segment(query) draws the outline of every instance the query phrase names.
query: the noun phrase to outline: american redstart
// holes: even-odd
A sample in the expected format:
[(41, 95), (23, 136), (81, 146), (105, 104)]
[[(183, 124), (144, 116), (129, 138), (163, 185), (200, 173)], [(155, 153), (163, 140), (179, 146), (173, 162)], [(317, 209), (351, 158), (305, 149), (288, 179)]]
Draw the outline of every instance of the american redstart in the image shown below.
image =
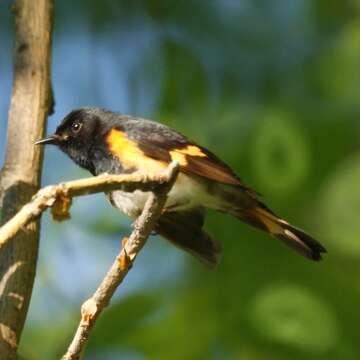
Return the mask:
[[(72, 111), (64, 118), (54, 134), (35, 143), (56, 145), (76, 163), (96, 175), (103, 173), (117, 174), (138, 172), (148, 174), (163, 171), (173, 159), (180, 163), (180, 173), (168, 197), (163, 213), (156, 224), (155, 231), (176, 245), (192, 254), (210, 266), (217, 265), (221, 251), (220, 244), (203, 230), (205, 212), (207, 208), (230, 214), (243, 221), (276, 237), (309, 259), (321, 260), (321, 253), (326, 252), (325, 248), (309, 235), (280, 218), (262, 202), (256, 192), (242, 182), (232, 169), (209, 150), (197, 144), (178, 132), (162, 124), (144, 119), (120, 114), (97, 108), (83, 108)], [(137, 190), (133, 192), (116, 191), (107, 194), (112, 205), (132, 218), (136, 218), (141, 213), (149, 193)]]

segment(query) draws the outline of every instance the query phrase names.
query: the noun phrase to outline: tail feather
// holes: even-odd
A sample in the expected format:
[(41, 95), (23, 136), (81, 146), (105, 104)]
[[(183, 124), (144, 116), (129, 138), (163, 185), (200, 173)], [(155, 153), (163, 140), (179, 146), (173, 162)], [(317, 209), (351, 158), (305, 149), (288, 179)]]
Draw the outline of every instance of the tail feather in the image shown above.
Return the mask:
[(312, 260), (317, 261), (321, 259), (321, 254), (326, 252), (326, 249), (316, 240), (302, 230), (293, 226), (284, 220), (281, 219), (277, 216), (263, 204), (259, 203), (258, 205), (245, 211), (243, 210), (236, 213), (235, 216), (240, 219), (256, 227), (269, 233), (279, 239), (302, 255)]

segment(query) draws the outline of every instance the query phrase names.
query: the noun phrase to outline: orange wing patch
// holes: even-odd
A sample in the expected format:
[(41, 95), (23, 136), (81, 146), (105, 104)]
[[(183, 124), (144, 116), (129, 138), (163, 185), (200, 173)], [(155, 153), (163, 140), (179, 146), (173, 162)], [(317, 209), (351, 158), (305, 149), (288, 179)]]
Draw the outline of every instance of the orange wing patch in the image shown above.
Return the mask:
[(178, 161), (181, 166), (186, 166), (188, 163), (186, 156), (186, 155), (193, 156), (202, 157), (206, 157), (207, 155), (198, 147), (194, 145), (189, 145), (184, 148), (178, 149), (177, 149), (170, 151), (170, 155), (172, 160), (174, 161)]
[(143, 151), (138, 147), (137, 143), (131, 140), (127, 137), (126, 133), (120, 130), (116, 129), (112, 129), (106, 137), (106, 141), (108, 145), (110, 152), (115, 156), (116, 156), (121, 163), (124, 169), (126, 170), (134, 168), (137, 170), (143, 170), (147, 171), (154, 172), (164, 169), (166, 167), (166, 163), (160, 160), (156, 160), (149, 157), (145, 155)]
[(242, 186), (249, 191), (252, 191), (243, 185), (230, 168), (223, 163), (213, 155), (193, 144), (189, 144), (183, 147), (169, 149), (165, 144), (152, 143), (151, 140), (145, 137), (139, 142), (130, 139), (125, 132), (118, 129), (111, 129), (106, 137), (106, 142), (111, 153), (118, 159), (125, 170), (139, 170), (149, 173), (155, 173), (165, 169), (171, 160), (178, 161), (183, 172), (195, 175), (226, 184)]

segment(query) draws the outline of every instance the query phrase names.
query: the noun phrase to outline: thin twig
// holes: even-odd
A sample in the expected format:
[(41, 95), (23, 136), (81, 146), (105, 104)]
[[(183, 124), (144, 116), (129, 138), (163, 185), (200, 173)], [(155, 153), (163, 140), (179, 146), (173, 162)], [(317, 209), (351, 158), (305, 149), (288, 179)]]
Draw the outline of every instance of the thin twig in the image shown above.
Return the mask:
[[(34, 196), (31, 201), (22, 207), (18, 213), (0, 228), (0, 249), (21, 230), (25, 229), (26, 225), (39, 216), (44, 211), (55, 204), (56, 200), (63, 197), (69, 198), (101, 192), (108, 192), (114, 190), (121, 190), (131, 192), (137, 189), (145, 191), (151, 191), (155, 190), (160, 186), (168, 181), (167, 173), (163, 174), (155, 174), (147, 176), (137, 173), (133, 174), (119, 175), (102, 174), (96, 177), (87, 178), (66, 182), (60, 184), (48, 186), (39, 190)], [(171, 169), (177, 166), (172, 165)]]
[(123, 247), (100, 285), (91, 298), (84, 302), (81, 308), (81, 319), (73, 339), (66, 353), (61, 360), (72, 360), (79, 359), (82, 352), (89, 338), (90, 332), (102, 310), (107, 306), (112, 296), (130, 269), (136, 257), (153, 229), (158, 218), (161, 214), (164, 205), (166, 201), (167, 195), (176, 179), (179, 169), (178, 164), (176, 163), (170, 166), (167, 173), (163, 178), (165, 182), (162, 186), (151, 192), (149, 197), (141, 214), (136, 220), (134, 229), (130, 237), (123, 240)]

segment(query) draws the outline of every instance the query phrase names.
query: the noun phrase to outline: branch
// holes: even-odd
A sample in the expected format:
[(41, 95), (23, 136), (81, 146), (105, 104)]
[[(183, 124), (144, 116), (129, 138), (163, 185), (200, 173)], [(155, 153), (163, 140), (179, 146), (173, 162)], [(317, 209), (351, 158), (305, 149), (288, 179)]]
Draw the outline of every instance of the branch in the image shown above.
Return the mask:
[(100, 314), (109, 303), (112, 296), (127, 274), (131, 267), (136, 257), (144, 245), (148, 237), (151, 233), (159, 216), (160, 216), (163, 208), (166, 201), (167, 195), (175, 181), (179, 170), (179, 163), (173, 163), (169, 168), (166, 174), (162, 177), (163, 185), (152, 191), (141, 214), (136, 220), (133, 232), (128, 239), (124, 238), (123, 243), (123, 247), (103, 280), (91, 298), (84, 302), (81, 308), (81, 319), (73, 339), (67, 351), (61, 360), (72, 360), (79, 359), (82, 352), (89, 338), (91, 330)]
[[(4, 166), (0, 174), (0, 205), (2, 209), (1, 223), (12, 217), (23, 205), (29, 201), (40, 185), (42, 161), (42, 149), (33, 145), (35, 140), (43, 136), (47, 117), (52, 111), (53, 105), (50, 78), (51, 47), (53, 16), (53, 0), (39, 0), (35, 1), (21, 0), (15, 0), (12, 7), (15, 21), (13, 86), (8, 119), (6, 152)], [(0, 359), (15, 359), (31, 296), (35, 273), (38, 249), (39, 227), (37, 222), (28, 223), (27, 231), (21, 233), (5, 248), (0, 253)]]
[(136, 189), (144, 191), (155, 191), (160, 185), (165, 184), (169, 181), (169, 172), (178, 167), (174, 163), (170, 165), (167, 173), (159, 175), (143, 175), (139, 173), (120, 175), (116, 175), (104, 174), (94, 177), (71, 181), (55, 185), (51, 185), (39, 190), (34, 196), (32, 200), (28, 203), (12, 218), (0, 228), (0, 250), (21, 230), (23, 231), (29, 223), (38, 217), (48, 208), (56, 205), (57, 201), (64, 202), (74, 197), (101, 192), (108, 192), (114, 190), (121, 190), (131, 192)]
[[(55, 217), (67, 218), (72, 198), (89, 194), (119, 190), (131, 192), (135, 190), (149, 191), (150, 195), (141, 214), (136, 221), (132, 234), (123, 243), (123, 248), (99, 287), (93, 296), (82, 305), (82, 317), (78, 329), (68, 350), (63, 359), (78, 359), (89, 337), (90, 332), (96, 319), (109, 302), (113, 294), (130, 269), (137, 255), (143, 246), (154, 227), (157, 219), (160, 216), (168, 194), (176, 179), (179, 171), (179, 166), (178, 162), (172, 162), (162, 174), (144, 175), (138, 173), (119, 175), (104, 174), (94, 177), (71, 181), (55, 185), (48, 186), (38, 191), (30, 202), (23, 206), (18, 213), (0, 228), (0, 253), (6, 245), (10, 244), (12, 239), (30, 223), (40, 216), (47, 208), (51, 207)], [(23, 262), (18, 262), (6, 273), (0, 284), (0, 298), (3, 294), (6, 281), (15, 273), (19, 267), (23, 266)], [(7, 334), (9, 329), (0, 326), (0, 334), (3, 336)], [(9, 338), (16, 347), (16, 340), (10, 332)]]

